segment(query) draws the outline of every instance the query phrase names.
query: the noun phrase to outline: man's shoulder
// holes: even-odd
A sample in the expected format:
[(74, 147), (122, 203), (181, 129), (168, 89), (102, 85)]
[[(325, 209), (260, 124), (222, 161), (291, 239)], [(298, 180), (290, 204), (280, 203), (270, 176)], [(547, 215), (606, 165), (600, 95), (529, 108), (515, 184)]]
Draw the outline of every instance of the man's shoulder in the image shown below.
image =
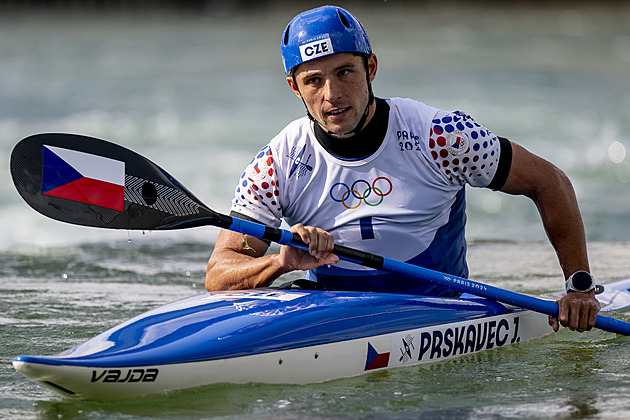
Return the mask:
[(385, 99), (391, 108), (403, 110), (409, 109), (418, 110), (423, 110), (435, 114), (439, 109), (425, 103), (421, 101), (415, 99), (399, 97), (393, 97)]
[(433, 118), (440, 110), (440, 109), (434, 107), (426, 104), (418, 100), (407, 98), (393, 97), (386, 100), (390, 108), (390, 114), (394, 119), (399, 118), (405, 120), (412, 120), (418, 122), (423, 121), (429, 123)]
[(273, 137), (269, 144), (275, 148), (283, 148), (307, 141), (313, 134), (312, 121), (306, 116), (294, 120), (289, 123), (279, 132)]
[(303, 135), (311, 131), (312, 131), (312, 122), (307, 116), (303, 116), (294, 120), (290, 122), (280, 131), (276, 137), (282, 136), (283, 137), (291, 137)]
[(410, 131), (423, 138), (427, 138), (435, 115), (442, 110), (414, 99), (394, 97), (386, 100), (390, 108), (389, 115), (389, 123), (397, 136), (402, 133)]

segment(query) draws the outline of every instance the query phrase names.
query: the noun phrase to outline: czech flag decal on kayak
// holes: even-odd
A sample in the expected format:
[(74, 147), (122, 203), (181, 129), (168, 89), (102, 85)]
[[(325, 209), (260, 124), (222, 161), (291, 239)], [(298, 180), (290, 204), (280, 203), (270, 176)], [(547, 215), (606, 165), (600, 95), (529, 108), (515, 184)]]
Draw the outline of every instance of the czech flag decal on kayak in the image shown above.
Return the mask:
[(44, 145), (42, 152), (43, 171), (42, 182), (42, 195), (67, 199), (120, 211), (124, 211), (125, 166), (125, 162), (83, 152), (52, 146)]
[(375, 369), (388, 367), (389, 361), (390, 353), (380, 353), (374, 348), (372, 344), (368, 342), (368, 347), (366, 360), (365, 371)]

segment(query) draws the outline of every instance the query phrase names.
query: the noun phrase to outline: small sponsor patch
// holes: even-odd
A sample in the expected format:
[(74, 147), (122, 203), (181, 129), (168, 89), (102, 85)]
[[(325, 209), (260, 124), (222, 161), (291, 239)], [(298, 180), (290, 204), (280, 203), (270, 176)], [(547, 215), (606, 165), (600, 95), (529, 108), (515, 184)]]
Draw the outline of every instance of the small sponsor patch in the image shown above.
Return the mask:
[(301, 56), (303, 61), (313, 60), (314, 59), (332, 54), (334, 54), (334, 51), (332, 43), (328, 35), (324, 36), (326, 37), (308, 43), (300, 46), (300, 50)]
[(265, 179), (269, 175), (270, 177), (273, 173), (273, 166), (274, 161), (272, 152), (270, 147), (267, 146), (263, 149), (249, 167), (248, 166), (247, 173), (248, 177), (253, 181), (259, 181)]
[(398, 352), (397, 354), (399, 357), (398, 361), (400, 364), (404, 364), (412, 360), (416, 350), (417, 346), (417, 340), (415, 335), (409, 334), (401, 338), (401, 342), (397, 347)]
[(468, 150), (469, 145), (469, 141), (467, 135), (460, 131), (456, 130), (446, 135), (446, 148), (452, 155), (456, 156), (460, 155), (464, 153)]
[(306, 144), (298, 151), (298, 147), (293, 147), (290, 154), (286, 156), (292, 161), (289, 176), (290, 179), (297, 170), (297, 179), (307, 174), (308, 171), (312, 171), (313, 167), (307, 163), (311, 157), (310, 152), (305, 161), (303, 158), (306, 148)]

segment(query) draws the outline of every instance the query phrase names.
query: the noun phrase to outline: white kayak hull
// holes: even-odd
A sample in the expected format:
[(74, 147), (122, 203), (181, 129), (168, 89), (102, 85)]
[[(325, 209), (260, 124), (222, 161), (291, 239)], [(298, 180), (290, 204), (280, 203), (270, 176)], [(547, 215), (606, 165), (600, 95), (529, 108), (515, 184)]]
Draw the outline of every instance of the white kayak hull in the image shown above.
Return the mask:
[[(199, 302), (219, 296), (238, 312), (247, 312), (243, 307), (256, 308), (259, 301), (253, 292), (207, 294), (164, 306), (134, 319), (58, 356), (18, 356), (13, 360), (14, 367), (26, 377), (69, 397), (94, 400), (117, 400), (218, 383), (247, 383), (308, 384), (356, 376), (382, 369), (439, 362), (487, 350), (496, 349), (546, 335), (552, 332), (545, 315), (517, 308), (510, 308), (482, 299), (430, 298), (400, 295), (395, 302), (399, 314), (422, 312), (423, 323), (431, 325), (414, 328), (392, 326), (393, 331), (376, 333), (388, 329), (378, 320), (371, 325), (369, 315), (364, 322), (366, 308), (353, 315), (352, 310), (356, 305), (347, 305), (349, 309), (343, 313), (347, 320), (336, 320), (341, 325), (349, 325), (350, 335), (341, 331), (339, 340), (323, 337), (307, 343), (283, 344), (275, 350), (269, 346), (255, 350), (257, 337), (276, 334), (278, 329), (269, 323), (240, 325), (241, 329), (233, 334), (251, 334), (251, 354), (244, 353), (214, 357), (212, 351), (214, 338), (208, 340), (206, 361), (197, 355), (162, 357), (157, 364), (137, 350), (152, 335), (158, 341), (172, 334), (172, 329), (162, 336), (146, 327), (135, 333), (139, 341), (121, 351), (110, 351), (116, 347), (114, 336), (119, 337), (144, 320), (181, 312), (182, 308), (206, 308)], [(392, 296), (362, 293), (269, 291), (278, 298), (274, 303), (289, 310), (283, 312), (275, 306), (274, 314), (254, 312), (253, 318), (265, 318), (296, 316), (296, 303), (309, 295), (325, 293), (348, 300), (370, 299), (370, 305)], [(431, 313), (437, 308), (441, 311), (453, 311), (452, 315), (467, 318), (454, 322), (431, 322)], [(328, 324), (325, 316), (314, 311), (314, 324)], [(306, 311), (319, 297), (300, 309)], [(189, 338), (184, 334), (184, 341), (177, 346), (185, 346)], [(110, 360), (108, 352), (115, 353), (115, 361)], [(385, 317), (388, 310), (386, 301), (382, 313)], [(252, 315), (235, 313), (235, 318)], [(255, 325), (255, 333), (245, 331)], [(425, 301), (431, 303), (427, 309), (422, 306)], [(414, 303), (406, 308), (407, 302)], [(225, 317), (225, 305), (222, 310)]]
[[(361, 375), (369, 371), (444, 361), (486, 350), (499, 348), (546, 335), (551, 332), (546, 316), (529, 311), (518, 312), (474, 321), (460, 322), (437, 327), (402, 331), (397, 333), (276, 352), (201, 362), (118, 368), (102, 368), (71, 366), (57, 366), (53, 368), (49, 365), (15, 361), (14, 366), (20, 373), (33, 380), (67, 396), (83, 399), (98, 400), (117, 400), (181, 389), (194, 388), (216, 383), (236, 383), (241, 384), (254, 382), (282, 384), (308, 384)], [(459, 344), (455, 335), (463, 333), (465, 338)], [(489, 331), (481, 338), (477, 336), (477, 331)]]

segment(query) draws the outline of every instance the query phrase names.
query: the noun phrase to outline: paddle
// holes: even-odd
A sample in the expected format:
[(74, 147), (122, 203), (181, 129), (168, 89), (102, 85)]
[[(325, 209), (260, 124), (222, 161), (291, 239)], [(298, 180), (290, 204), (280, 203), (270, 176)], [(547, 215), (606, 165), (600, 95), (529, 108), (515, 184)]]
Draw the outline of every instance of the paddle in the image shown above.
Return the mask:
[[(11, 172), (15, 186), (26, 202), (38, 212), (59, 221), (87, 226), (118, 229), (151, 230), (179, 229), (211, 225), (302, 249), (308, 248), (299, 237), (287, 230), (273, 228), (217, 213), (206, 206), (181, 184), (157, 165), (140, 155), (123, 147), (103, 140), (72, 134), (39, 134), (24, 139), (15, 146), (11, 156)], [(554, 316), (558, 316), (558, 307), (556, 303), (398, 261), (335, 244), (333, 252), (344, 260), (372, 268), (424, 280), (460, 291)], [(630, 336), (630, 324), (613, 318), (598, 315), (595, 326), (600, 329)]]

